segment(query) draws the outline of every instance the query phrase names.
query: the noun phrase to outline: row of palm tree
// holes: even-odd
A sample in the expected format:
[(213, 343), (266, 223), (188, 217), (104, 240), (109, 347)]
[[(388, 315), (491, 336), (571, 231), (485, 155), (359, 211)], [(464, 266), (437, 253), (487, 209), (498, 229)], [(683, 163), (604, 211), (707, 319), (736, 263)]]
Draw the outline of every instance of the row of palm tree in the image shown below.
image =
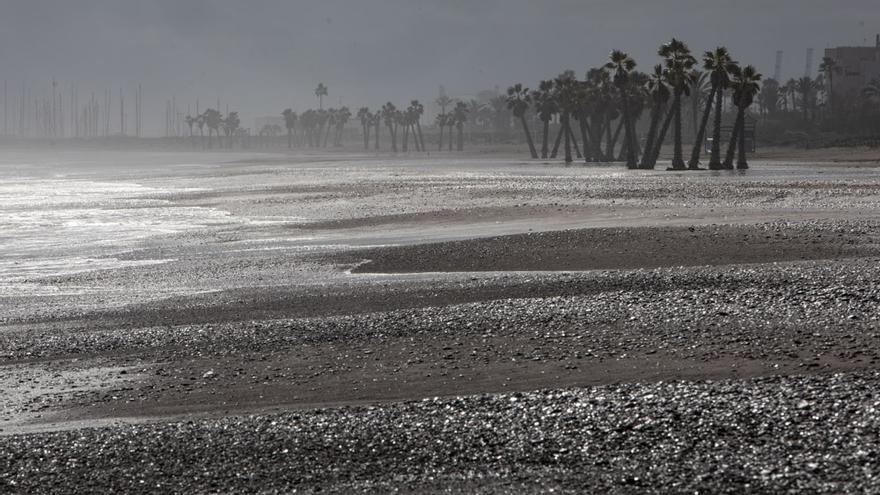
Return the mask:
[[(734, 152), (738, 155), (737, 168), (747, 168), (745, 141), (745, 115), (760, 90), (761, 75), (751, 66), (742, 67), (732, 59), (727, 49), (720, 47), (704, 53), (702, 59), (703, 73), (697, 69), (700, 63), (683, 41), (673, 39), (659, 47), (658, 54), (662, 60), (649, 75), (636, 71), (636, 62), (623, 51), (614, 50), (604, 66), (588, 70), (584, 79), (578, 79), (573, 71), (566, 71), (554, 79), (541, 81), (537, 90), (531, 91), (519, 83), (508, 88), (506, 102), (508, 108), (521, 123), (532, 158), (539, 158), (525, 115), (531, 109), (544, 126), (540, 158), (555, 158), (562, 144), (566, 162), (572, 162), (572, 147), (577, 156), (589, 162), (624, 160), (629, 168), (654, 169), (670, 128), (673, 134), (672, 170), (699, 169), (702, 147), (709, 121), (714, 112), (713, 135), (709, 169), (733, 168)], [(704, 105), (696, 126), (696, 137), (688, 162), (684, 158), (682, 132), (682, 100), (708, 86), (709, 94), (697, 101)], [(736, 117), (724, 159), (721, 158), (722, 102), (725, 94), (729, 94), (736, 111)], [(636, 133), (636, 125), (646, 109), (650, 109), (650, 125), (642, 149)], [(559, 123), (552, 151), (549, 146), (550, 123), (555, 117)], [(582, 153), (572, 126), (572, 119), (578, 123)]]
[(348, 107), (344, 106), (338, 109), (333, 108), (316, 110), (310, 109), (298, 114), (288, 107), (281, 113), (287, 133), (289, 148), (306, 146), (312, 148), (328, 147), (330, 143), (330, 134), (333, 133), (332, 146), (342, 146), (344, 128), (351, 118), (352, 114)]
[[(202, 143), (202, 148), (213, 149), (213, 137), (216, 136), (218, 142), (218, 146), (222, 148), (221, 134), (226, 137), (226, 141), (227, 147), (232, 148), (232, 137), (240, 137), (243, 131), (240, 126), (241, 122), (237, 112), (230, 112), (224, 117), (220, 111), (215, 109), (210, 108), (196, 115), (186, 115), (183, 122), (188, 126), (193, 148), (196, 147), (194, 127), (198, 128)], [(206, 126), (208, 130), (208, 138), (206, 144), (204, 132)]]

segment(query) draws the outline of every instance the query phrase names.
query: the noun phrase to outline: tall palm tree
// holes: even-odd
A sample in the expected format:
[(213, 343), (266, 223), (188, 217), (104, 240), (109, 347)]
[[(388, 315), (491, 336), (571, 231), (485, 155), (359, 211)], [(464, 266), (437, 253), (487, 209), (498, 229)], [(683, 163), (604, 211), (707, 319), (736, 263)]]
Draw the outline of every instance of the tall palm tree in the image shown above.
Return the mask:
[(315, 94), (318, 99), (319, 103), (319, 110), (323, 109), (323, 97), (328, 95), (328, 90), (327, 86), (323, 83), (319, 83), (315, 90)]
[(343, 146), (342, 141), (345, 126), (352, 116), (350, 109), (346, 106), (342, 106), (336, 113), (336, 125), (334, 142), (334, 146), (339, 147)]
[(556, 89), (556, 98), (558, 102), (560, 110), (560, 134), (564, 142), (565, 162), (570, 163), (573, 161), (571, 152), (572, 132), (570, 126), (570, 122), (571, 114), (576, 110), (578, 82), (573, 71), (565, 71), (555, 79), (554, 86)]
[(195, 140), (193, 131), (193, 127), (195, 124), (197, 119), (187, 114), (184, 118), (184, 123), (188, 126), (191, 139), (191, 144), (194, 149), (195, 147)]
[(703, 68), (710, 74), (711, 88), (710, 94), (705, 107), (697, 134), (688, 168), (694, 169), (698, 168), (709, 117), (711, 113), (714, 99), (715, 113), (713, 132), (713, 140), (709, 169), (720, 169), (720, 140), (723, 94), (730, 82), (730, 70), (735, 63), (725, 47), (718, 47), (711, 51), (705, 52), (703, 56)]
[(368, 150), (370, 141), (369, 137), (370, 127), (372, 120), (372, 115), (368, 107), (362, 107), (357, 111), (357, 116), (362, 126), (362, 132), (364, 143), (364, 149)]
[(292, 148), (292, 141), (294, 128), (298, 118), (297, 114), (291, 109), (287, 108), (281, 113), (284, 119), (285, 125), (287, 131), (288, 143), (288, 149)]
[(649, 130), (645, 145), (645, 152), (643, 153), (639, 168), (646, 169), (650, 169), (654, 168), (654, 157), (653, 153), (660, 120), (663, 115), (671, 93), (667, 83), (666, 74), (666, 70), (659, 64), (654, 67), (654, 72), (650, 75), (646, 84), (646, 88), (650, 96), (652, 105), (651, 114), (651, 121)]
[[(739, 68), (725, 47), (721, 46), (710, 52), (703, 53), (703, 67), (711, 74), (712, 84), (712, 94), (715, 99), (715, 118), (712, 128), (712, 149), (709, 155), (709, 169), (718, 171), (721, 167), (721, 117), (723, 112), (724, 92), (730, 85), (730, 74)], [(702, 128), (691, 156), (691, 164), (699, 164), (700, 152), (703, 147), (703, 138), (706, 128)], [(706, 107), (707, 112), (711, 112), (711, 97)]]
[(523, 128), (532, 159), (537, 159), (538, 157), (531, 134), (529, 130), (525, 115), (532, 102), (530, 93), (528, 88), (519, 83), (512, 86), (507, 89), (507, 105), (515, 117), (519, 119)]
[(558, 106), (554, 97), (552, 80), (542, 80), (539, 84), (539, 89), (532, 92), (532, 98), (536, 105), (538, 116), (543, 125), (542, 139), (541, 158), (547, 159), (549, 151), (549, 129), (550, 123), (553, 117), (558, 111)]
[(734, 103), (737, 109), (736, 119), (724, 163), (724, 168), (733, 169), (734, 152), (738, 151), (737, 169), (748, 169), (745, 153), (745, 112), (751, 105), (760, 89), (761, 76), (753, 66), (749, 65), (742, 69), (734, 71), (731, 83)]
[(435, 123), (439, 128), (438, 151), (442, 151), (443, 147), (443, 142), (444, 130), (447, 124), (448, 115), (443, 113), (436, 115), (435, 119)]
[(396, 114), (398, 113), (395, 105), (388, 101), (382, 108), (382, 117), (386, 126), (389, 130), (392, 141), (392, 150), (395, 154), (398, 151), (397, 146), (397, 140), (395, 124)]
[(229, 112), (225, 119), (223, 119), (222, 126), (227, 142), (227, 148), (232, 149), (233, 145), (233, 137), (235, 137), (240, 127), (240, 120), (237, 112)]
[(203, 148), (205, 148), (204, 131), (204, 127), (206, 122), (204, 113), (201, 113), (196, 116), (196, 125), (199, 129), (200, 133), (200, 140)]
[(463, 145), (464, 139), (463, 132), (464, 124), (467, 122), (468, 108), (464, 102), (458, 101), (455, 106), (452, 113), (455, 126), (458, 132), (457, 141), (457, 151), (463, 151)]
[(635, 140), (635, 133), (630, 105), (629, 86), (636, 63), (629, 55), (624, 52), (617, 50), (613, 50), (610, 56), (610, 61), (605, 64), (605, 69), (612, 73), (612, 79), (620, 97), (622, 109), (622, 118), (624, 126), (624, 136), (626, 152), (626, 160), (627, 168), (634, 169), (638, 166), (636, 154), (637, 146)]
[(829, 115), (833, 117), (834, 107), (834, 94), (833, 87), (834, 75), (842, 72), (842, 69), (834, 59), (830, 57), (823, 57), (823, 59), (819, 69), (821, 73), (825, 74), (828, 81), (828, 109)]
[(220, 141), (220, 126), (222, 125), (223, 119), (222, 115), (217, 109), (207, 109), (204, 114), (205, 124), (209, 128), (208, 139), (208, 148), (212, 149), (212, 134), (216, 134), (218, 141)]
[(684, 42), (674, 38), (660, 47), (658, 54), (665, 59), (666, 67), (668, 71), (668, 79), (673, 88), (673, 107), (669, 110), (674, 112), (674, 152), (671, 169), (681, 170), (686, 168), (682, 153), (682, 132), (681, 109), (681, 97), (689, 93), (689, 86), (688, 81), (696, 60), (691, 54), (690, 50)]
[(424, 106), (417, 100), (412, 100), (410, 104), (413, 114), (413, 119), (415, 126), (416, 135), (418, 140), (419, 147), (421, 151), (425, 151), (424, 139), (420, 123), (420, 119), (424, 113)]
[(815, 82), (809, 76), (805, 76), (797, 80), (795, 87), (798, 95), (800, 96), (800, 103), (804, 122), (809, 122), (810, 118), (809, 113), (812, 101), (812, 97), (817, 86)]

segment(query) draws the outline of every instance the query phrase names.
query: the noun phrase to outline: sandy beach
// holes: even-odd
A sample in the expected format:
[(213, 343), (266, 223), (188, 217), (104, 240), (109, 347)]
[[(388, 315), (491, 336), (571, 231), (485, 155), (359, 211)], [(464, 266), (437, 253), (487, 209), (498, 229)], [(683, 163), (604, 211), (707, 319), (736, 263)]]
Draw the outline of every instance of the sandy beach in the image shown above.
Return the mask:
[(21, 492), (73, 483), (124, 492), (475, 492), (642, 492), (661, 485), (681, 490), (868, 492), (880, 482), (878, 397), (880, 348), (880, 162), (875, 150), (769, 150), (758, 155), (749, 171), (626, 171), (621, 164), (590, 165), (521, 160), (509, 150), (479, 153), (426, 156), (106, 152), (8, 153), (0, 162), (0, 434), (0, 491)]

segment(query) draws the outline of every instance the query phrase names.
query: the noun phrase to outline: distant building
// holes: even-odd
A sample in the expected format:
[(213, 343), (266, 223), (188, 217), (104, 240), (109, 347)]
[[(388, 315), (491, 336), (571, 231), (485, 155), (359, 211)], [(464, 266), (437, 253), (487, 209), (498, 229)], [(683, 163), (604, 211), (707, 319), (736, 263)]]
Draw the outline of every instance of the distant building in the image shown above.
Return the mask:
[(825, 56), (835, 61), (839, 69), (833, 76), (833, 92), (835, 96), (846, 97), (857, 96), (866, 85), (873, 79), (880, 79), (880, 35), (877, 35), (875, 46), (859, 47), (842, 47), (825, 49)]

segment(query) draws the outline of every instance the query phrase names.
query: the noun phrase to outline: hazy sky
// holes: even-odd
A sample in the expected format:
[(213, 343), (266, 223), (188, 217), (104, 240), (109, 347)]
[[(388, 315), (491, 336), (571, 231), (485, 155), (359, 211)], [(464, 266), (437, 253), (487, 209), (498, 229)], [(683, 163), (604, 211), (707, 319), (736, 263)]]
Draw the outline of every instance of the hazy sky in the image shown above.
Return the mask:
[(612, 48), (627, 50), (645, 71), (657, 62), (656, 47), (672, 36), (680, 37), (699, 53), (720, 44), (727, 45), (738, 60), (756, 65), (765, 74), (772, 75), (776, 49), (785, 51), (783, 77), (803, 75), (806, 48), (815, 47), (817, 67), (824, 47), (872, 43), (880, 28), (879, 0), (637, 0), (68, 0), (3, 0), (0, 21), (0, 52), (5, 79), (13, 86), (25, 81), (46, 88), (54, 75), (63, 86), (76, 81), (81, 92), (143, 83), (149, 130), (161, 125), (165, 99), (174, 94), (185, 104), (200, 96), (203, 107), (218, 101), (240, 110), (247, 126), (255, 115), (274, 114), (288, 105), (298, 110), (316, 104), (312, 89), (322, 80), (330, 87), (329, 105), (374, 106), (390, 99), (401, 104), (413, 98), (432, 100), (442, 83), (452, 96), (469, 96), (480, 90), (521, 81), (531, 86), (570, 67), (580, 74), (602, 62)]

